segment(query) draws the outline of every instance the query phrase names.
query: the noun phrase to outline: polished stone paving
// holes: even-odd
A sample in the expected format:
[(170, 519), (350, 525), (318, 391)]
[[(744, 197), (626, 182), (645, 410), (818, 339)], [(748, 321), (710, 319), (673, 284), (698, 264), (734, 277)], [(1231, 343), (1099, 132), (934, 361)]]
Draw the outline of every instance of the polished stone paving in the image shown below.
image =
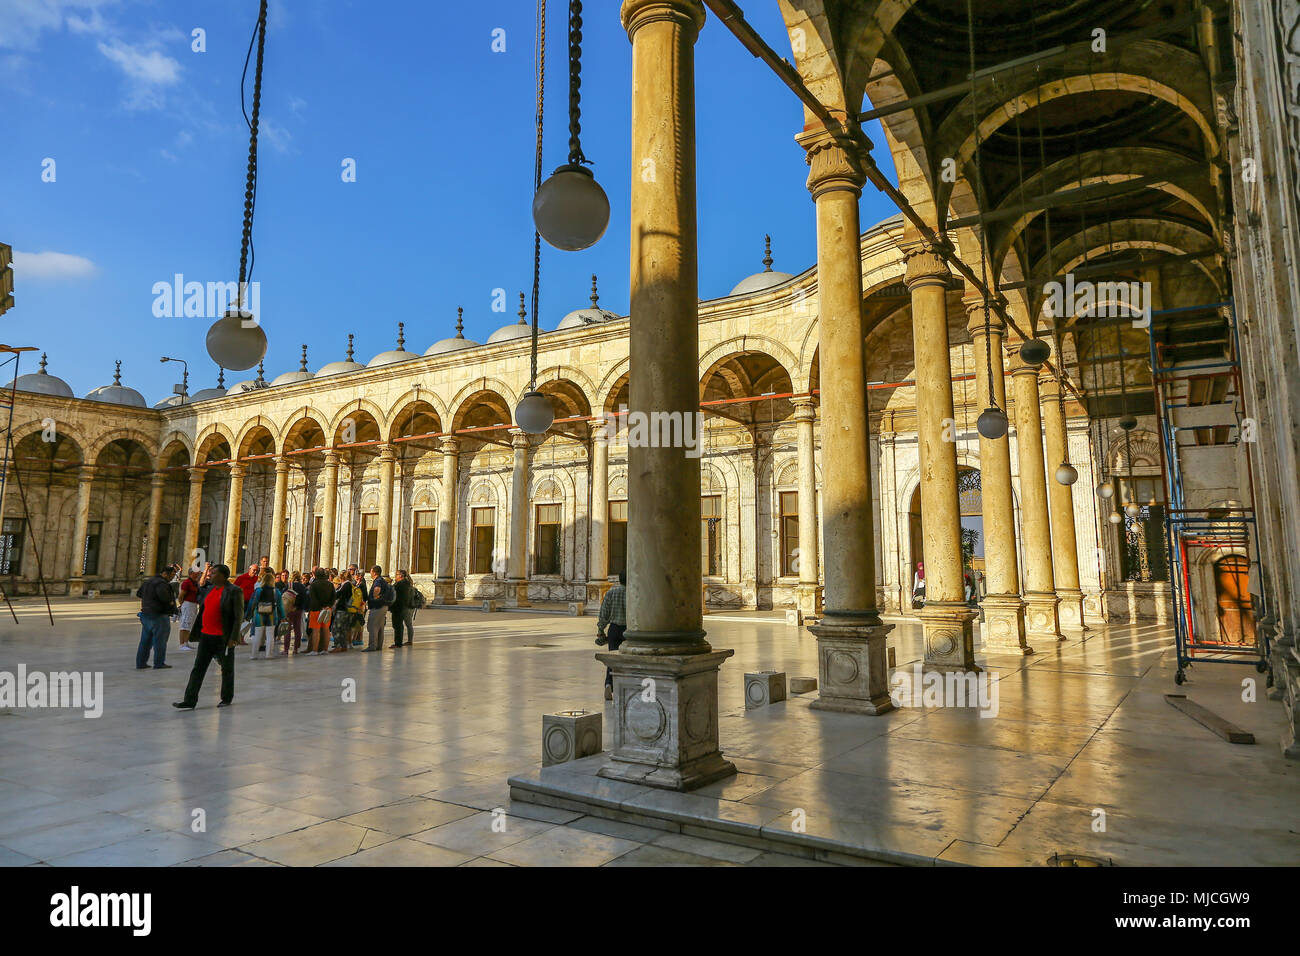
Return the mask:
[[(998, 681), (998, 716), (984, 719), (971, 709), (906, 708), (876, 719), (810, 711), (808, 695), (756, 711), (743, 708), (743, 673), (762, 669), (816, 675), (815, 643), (808, 631), (769, 621), (705, 620), (712, 644), (737, 650), (721, 671), (721, 740), (741, 774), (685, 796), (633, 787), (626, 814), (591, 815), (509, 799), (508, 776), (538, 773), (541, 713), (603, 706), (592, 619), (437, 608), (420, 612), (414, 649), (254, 661), (238, 648), (235, 707), (217, 710), (219, 670), (211, 668), (196, 712), (173, 711), (187, 677), (190, 655), (169, 647), (170, 670), (136, 671), (134, 600), (58, 600), (52, 629), (32, 598), (19, 603), (20, 625), (0, 621), (0, 671), (103, 671), (104, 716), (86, 720), (78, 710), (0, 710), (0, 865), (296, 865), (453, 866), (818, 865), (810, 847), (850, 843), (887, 849), (910, 861), (1004, 864), (1041, 863), (1055, 851), (1110, 858), (1118, 864), (1294, 864), (1300, 862), (1300, 769), (1279, 754), (1282, 709), (1259, 688), (1257, 703), (1242, 701), (1242, 680), (1260, 677), (1249, 667), (1199, 665), (1181, 691), (1258, 736), (1257, 746), (1231, 746), (1168, 705), (1161, 696), (1174, 691), (1171, 637), (1158, 626), (1095, 631), (1026, 659), (993, 657), (983, 661)], [(919, 628), (906, 622), (890, 636), (902, 669), (921, 655)], [(737, 834), (760, 833), (772, 840), (712, 839), (707, 829), (667, 821), (730, 819)], [(547, 773), (573, 780), (600, 763), (595, 757)], [(791, 832), (796, 812), (804, 832)]]

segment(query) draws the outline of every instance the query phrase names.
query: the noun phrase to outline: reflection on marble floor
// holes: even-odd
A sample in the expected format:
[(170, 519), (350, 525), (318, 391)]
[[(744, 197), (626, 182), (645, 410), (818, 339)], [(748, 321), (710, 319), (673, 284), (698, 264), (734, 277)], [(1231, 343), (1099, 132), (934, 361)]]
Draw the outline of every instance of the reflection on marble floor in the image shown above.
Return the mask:
[[(191, 662), (171, 641), (168, 670), (135, 671), (132, 660), (138, 633), (133, 602), (119, 599), (56, 602), (53, 630), (30, 598), (20, 605), (21, 624), (0, 631), (0, 669), (104, 671), (104, 716), (86, 720), (79, 712), (15, 709), (0, 716), (0, 865), (816, 865), (795, 855), (510, 800), (507, 776), (537, 771), (542, 712), (604, 706), (589, 619), (431, 609), (420, 613), (415, 649), (251, 662), (238, 654), (235, 707), (218, 711), (215, 666), (194, 713), (173, 711)], [(1175, 688), (1169, 635), (1154, 627), (1097, 631), (1026, 659), (992, 657), (984, 662), (999, 680), (999, 716), (986, 720), (972, 710), (907, 708), (878, 719), (811, 711), (808, 695), (753, 712), (743, 709), (743, 673), (762, 669), (816, 675), (815, 643), (809, 632), (774, 622), (705, 621), (713, 645), (737, 650), (721, 673), (721, 741), (742, 773), (689, 796), (652, 792), (637, 797), (644, 806), (691, 806), (766, 831), (787, 830), (792, 808), (803, 810), (809, 836), (893, 848), (911, 857), (998, 864), (1041, 863), (1055, 851), (1113, 858), (1118, 864), (1294, 864), (1300, 861), (1300, 816), (1293, 797), (1300, 771), (1278, 752), (1283, 710), (1259, 688), (1257, 703), (1243, 702), (1241, 681), (1260, 676), (1245, 667), (1196, 667), (1184, 692), (1257, 736), (1255, 747), (1229, 745), (1163, 702)], [(921, 657), (919, 629), (905, 622), (891, 635), (900, 669)], [(355, 680), (356, 702), (343, 701), (348, 679)]]

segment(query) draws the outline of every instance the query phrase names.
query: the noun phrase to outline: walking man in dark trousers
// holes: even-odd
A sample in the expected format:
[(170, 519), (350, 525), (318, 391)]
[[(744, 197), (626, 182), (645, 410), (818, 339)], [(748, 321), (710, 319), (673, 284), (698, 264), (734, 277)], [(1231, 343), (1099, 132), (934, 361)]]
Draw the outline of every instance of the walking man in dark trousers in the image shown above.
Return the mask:
[[(620, 572), (618, 585), (610, 589), (605, 595), (599, 611), (597, 644), (607, 644), (610, 651), (617, 651), (623, 640), (626, 627), (626, 572)], [(605, 697), (607, 701), (613, 699), (611, 671), (607, 668), (605, 680)]]
[(175, 708), (186, 710), (194, 710), (208, 666), (214, 657), (218, 660), (221, 670), (221, 691), (219, 708), (233, 704), (234, 682), (234, 648), (238, 644), (243, 613), (243, 594), (241, 588), (231, 583), (229, 579), (230, 569), (224, 565), (218, 565), (213, 570), (211, 583), (199, 594), (199, 637), (196, 657), (183, 700), (172, 703)]

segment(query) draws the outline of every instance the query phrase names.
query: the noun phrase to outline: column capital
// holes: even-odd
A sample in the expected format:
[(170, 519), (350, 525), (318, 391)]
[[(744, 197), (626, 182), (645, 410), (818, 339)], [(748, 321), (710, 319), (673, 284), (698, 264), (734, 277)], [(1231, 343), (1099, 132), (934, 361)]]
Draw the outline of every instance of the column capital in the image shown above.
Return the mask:
[(790, 399), (795, 411), (793, 417), (796, 422), (812, 422), (816, 421), (818, 403), (813, 396), (803, 396)]
[(905, 272), (904, 281), (909, 291), (928, 286), (937, 285), (947, 286), (951, 278), (951, 272), (944, 255), (951, 252), (951, 245), (947, 243), (933, 243), (922, 240), (903, 245), (902, 249), (905, 261)]
[(166, 475), (161, 472), (155, 472), (150, 477), (151, 488), (163, 488), (166, 482)]
[[(972, 336), (983, 335), (986, 323), (983, 294), (972, 290), (962, 297), (962, 302), (967, 312), (967, 330)], [(997, 310), (999, 306), (1005, 308), (1007, 300), (999, 294), (990, 298), (987, 319), (988, 334), (995, 336), (1003, 336), (1007, 325)]]
[(593, 441), (603, 444), (607, 444), (609, 437), (609, 421), (603, 417), (590, 420), (587, 424), (590, 430), (590, 436)]
[(337, 468), (340, 462), (340, 457), (338, 453), (332, 450), (325, 452), (323, 457), (325, 467)]
[(197, 466), (192, 466), (187, 468), (190, 482), (196, 484), (200, 484), (204, 481), (207, 471), (207, 467)]
[(695, 40), (705, 21), (706, 16), (703, 4), (700, 0), (624, 0), (620, 13), (621, 22), (631, 40), (636, 31), (649, 23), (666, 21), (693, 27), (691, 42)]
[(275, 465), (275, 470), (277, 474), (285, 473), (287, 474), (290, 469), (290, 460), (283, 455), (277, 459)]
[(439, 451), (445, 455), (456, 455), (460, 447), (460, 439), (450, 436), (441, 438), (439, 446)]
[(859, 197), (867, 178), (864, 165), (861, 159), (861, 148), (845, 129), (833, 133), (825, 129), (817, 129), (798, 134), (794, 139), (806, 150), (806, 161), (810, 171), (806, 185), (815, 201), (824, 194), (836, 191), (848, 191)]
[(237, 461), (230, 464), (229, 469), (229, 474), (231, 478), (244, 478), (247, 473), (247, 467), (242, 463)]
[(1040, 371), (1039, 379), (1040, 401), (1056, 403), (1063, 392), (1059, 379), (1044, 367)]
[(78, 473), (78, 480), (87, 483), (91, 482), (96, 477), (97, 467), (90, 464), (84, 464), (80, 466)]
[(381, 462), (392, 462), (395, 458), (395, 449), (393, 443), (384, 443), (379, 446), (379, 452), (378, 457)]
[(527, 451), (530, 447), (530, 435), (522, 430), (516, 429), (511, 429), (511, 444), (516, 452), (523, 451)]

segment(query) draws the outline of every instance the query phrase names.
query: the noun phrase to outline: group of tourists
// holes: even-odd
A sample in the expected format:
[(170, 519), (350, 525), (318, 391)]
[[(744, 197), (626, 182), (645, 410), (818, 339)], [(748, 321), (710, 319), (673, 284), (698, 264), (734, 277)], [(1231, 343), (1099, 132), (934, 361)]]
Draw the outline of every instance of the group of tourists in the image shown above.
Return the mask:
[(166, 651), (172, 620), (179, 624), (179, 650), (197, 653), (184, 699), (173, 706), (192, 710), (208, 666), (215, 657), (222, 667), (221, 707), (233, 701), (233, 662), (237, 647), (249, 646), (251, 661), (279, 656), (318, 656), (358, 648), (364, 651), (382, 651), (386, 624), (391, 620), (394, 639), (389, 648), (411, 647), (415, 612), (424, 605), (424, 597), (403, 569), (390, 581), (377, 564), (366, 574), (356, 564), (344, 569), (316, 567), (308, 573), (272, 570), (265, 558), (231, 580), (228, 566), (207, 564), (203, 570), (165, 564), (138, 589), (142, 631), (136, 659), (136, 668), (147, 669), (151, 649), (154, 668), (167, 668)]

